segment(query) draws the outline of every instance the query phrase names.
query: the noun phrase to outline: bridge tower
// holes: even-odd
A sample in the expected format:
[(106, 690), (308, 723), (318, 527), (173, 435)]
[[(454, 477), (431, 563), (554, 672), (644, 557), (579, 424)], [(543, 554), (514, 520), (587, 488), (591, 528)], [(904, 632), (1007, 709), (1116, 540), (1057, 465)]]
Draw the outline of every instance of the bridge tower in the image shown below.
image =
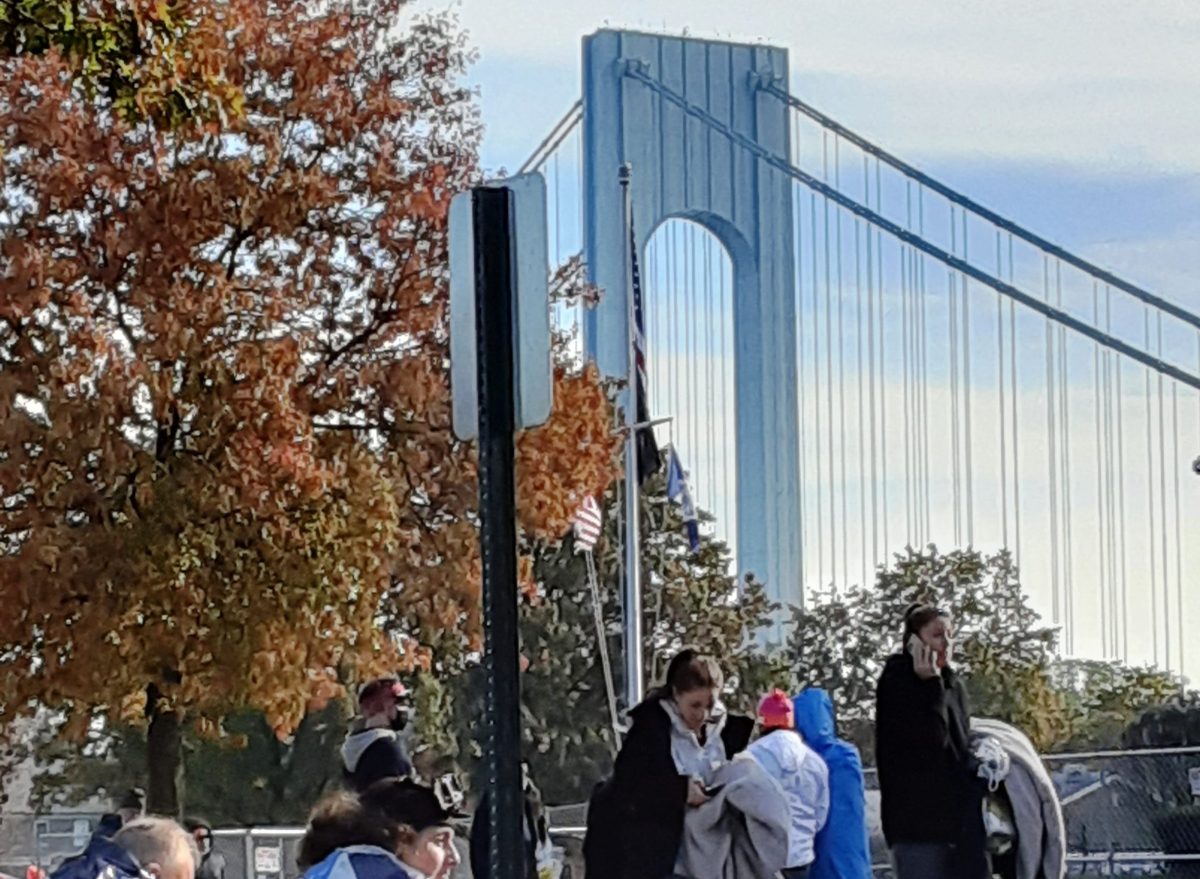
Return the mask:
[(791, 179), (626, 74), (632, 65), (787, 162), (791, 154), (788, 107), (755, 87), (755, 77), (764, 70), (787, 79), (788, 57), (783, 49), (603, 30), (584, 40), (583, 137), (585, 254), (592, 280), (605, 294), (583, 323), (586, 348), (606, 376), (626, 375), (627, 305), (623, 205), (617, 170), (625, 162), (632, 163), (634, 227), (640, 256), (658, 226), (672, 219), (687, 219), (705, 228), (723, 244), (732, 264), (735, 409), (736, 479), (737, 568), (764, 581), (772, 598), (787, 605), (802, 603), (799, 503), (800, 481), (794, 223)]

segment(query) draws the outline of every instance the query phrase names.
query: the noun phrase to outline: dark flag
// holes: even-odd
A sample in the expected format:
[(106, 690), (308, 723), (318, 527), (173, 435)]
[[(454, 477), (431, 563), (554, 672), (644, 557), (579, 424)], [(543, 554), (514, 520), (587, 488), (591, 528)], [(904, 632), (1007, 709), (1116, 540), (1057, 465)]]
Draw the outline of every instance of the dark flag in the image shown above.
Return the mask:
[(679, 504), (692, 553), (700, 550), (699, 520), (687, 479), (687, 474), (680, 461), (675, 449), (672, 444), (668, 449), (667, 492), (668, 499)]
[(637, 477), (639, 485), (660, 471), (662, 466), (660, 451), (652, 428), (649, 424), (650, 418), (646, 392), (646, 353), (643, 311), (642, 287), (636, 240), (631, 223), (630, 240), (632, 287), (634, 318), (634, 353), (636, 365), (636, 402), (635, 417), (638, 424), (643, 426), (638, 428), (636, 436), (637, 466)]

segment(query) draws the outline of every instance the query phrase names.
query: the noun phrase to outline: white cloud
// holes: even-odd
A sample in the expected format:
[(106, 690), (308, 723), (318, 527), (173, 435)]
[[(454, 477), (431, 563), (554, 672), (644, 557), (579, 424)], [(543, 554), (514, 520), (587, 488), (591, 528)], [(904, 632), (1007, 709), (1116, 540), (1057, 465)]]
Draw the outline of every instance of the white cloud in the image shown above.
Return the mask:
[[(997, 4), (918, 0), (893, 5), (874, 0), (807, 0), (758, 4), (730, 4), (724, 0), (610, 0), (608, 4), (573, 0), (535, 4), (522, 0), (461, 0), (458, 9), (485, 61), (481, 79), (485, 96), (525, 111), (508, 117), (489, 114), (490, 138), (508, 144), (542, 113), (544, 128), (579, 92), (580, 38), (603, 26), (629, 27), (781, 45), (790, 48), (794, 90), (844, 123), (905, 154), (925, 159), (948, 155), (1065, 161), (1091, 166), (1200, 171), (1200, 104), (1194, 98), (1200, 79), (1200, 4), (1184, 0), (1132, 3), (1123, 0), (1018, 0)], [(541, 82), (521, 82), (521, 94), (507, 94), (505, 70), (535, 70)]]
[[(937, 176), (946, 169), (1004, 180), (999, 207), (1052, 240), (1064, 240), (1063, 222), (1077, 221), (1066, 240), (1096, 262), (1182, 303), (1195, 303), (1200, 235), (1188, 182), (1200, 181), (1200, 3), (1184, 0), (1130, 3), (1125, 0), (1012, 0), (999, 4), (917, 0), (895, 5), (872, 0), (807, 0), (739, 5), (720, 0), (611, 0), (607, 4), (572, 0), (541, 4), (511, 0), (460, 0), (457, 8), (482, 56), (476, 72), (486, 125), (485, 163), (519, 163), (580, 92), (580, 39), (601, 27), (627, 27), (784, 46), (790, 50), (793, 91), (850, 128)], [(1095, 454), (1089, 375), (1071, 394), (1073, 484), (1080, 653), (1098, 654), (1096, 580)], [(1045, 399), (1039, 388), (1022, 384), (1021, 481), (1026, 582), (1039, 609), (1049, 612), (1049, 528)], [(1145, 437), (1133, 402), (1127, 420), (1131, 578), (1138, 578), (1129, 619), (1138, 658), (1149, 658), (1148, 524), (1136, 511), (1146, 506)], [(994, 388), (975, 390), (977, 537), (981, 546), (999, 544), (999, 404)], [(733, 483), (718, 462), (731, 461), (733, 436), (728, 414), (694, 427), (687, 461), (701, 502), (727, 510)], [(847, 492), (850, 531), (860, 530), (857, 405), (849, 407), (845, 437), (835, 433), (833, 448), (850, 450), (846, 476), (830, 476), (809, 445), (806, 484), (810, 515), (816, 491)], [(931, 466), (944, 475), (934, 485), (934, 539), (944, 547), (953, 543), (947, 391), (930, 387), (930, 411), (939, 421), (932, 435)], [(893, 538), (904, 527), (903, 421), (891, 420), (887, 440), (892, 456), (888, 484)], [(812, 518), (806, 524), (809, 557), (824, 555), (824, 573), (810, 572), (810, 586), (830, 576), (827, 511), (821, 547)], [(1200, 448), (1195, 396), (1189, 392), (1180, 453), (1189, 460)], [(1190, 478), (1183, 485), (1183, 521), (1200, 516), (1200, 496)], [(861, 534), (851, 534), (847, 555), (851, 576), (861, 569)], [(1151, 225), (1121, 209), (1132, 198), (1160, 221)], [(667, 363), (660, 355), (654, 368), (698, 374), (704, 364)], [(1185, 545), (1184, 576), (1200, 567), (1200, 546)], [(1200, 619), (1199, 593), (1185, 596), (1185, 619)], [(1180, 181), (1168, 210), (1160, 200), (1165, 181)], [(686, 418), (677, 411), (676, 437), (685, 445)], [(1187, 660), (1193, 679), (1200, 675), (1199, 654)], [(903, 388), (891, 387), (892, 399), (902, 400)], [(659, 399), (660, 415), (674, 405)]]

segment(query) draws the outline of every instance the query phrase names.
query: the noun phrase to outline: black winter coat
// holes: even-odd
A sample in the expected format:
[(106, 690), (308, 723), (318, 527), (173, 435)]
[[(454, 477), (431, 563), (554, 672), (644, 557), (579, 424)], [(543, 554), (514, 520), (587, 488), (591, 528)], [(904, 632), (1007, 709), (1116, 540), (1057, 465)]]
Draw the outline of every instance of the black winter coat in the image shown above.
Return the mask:
[(883, 833), (890, 847), (898, 843), (931, 843), (958, 844), (973, 836), (981, 813), (981, 791), (972, 778), (969, 744), (969, 710), (965, 689), (952, 670), (944, 669), (940, 677), (924, 681), (916, 675), (911, 656), (905, 653), (890, 656), (878, 683), (876, 711), (876, 756), (882, 800)]
[[(671, 875), (682, 839), (689, 780), (677, 772), (671, 750), (671, 720), (659, 704), (661, 695), (652, 696), (630, 713), (632, 725), (617, 758), (611, 781), (599, 787), (593, 796), (588, 821), (588, 837), (585, 843), (586, 874), (608, 879), (664, 879)], [(721, 734), (728, 759), (746, 749), (753, 729), (753, 719), (730, 715)]]

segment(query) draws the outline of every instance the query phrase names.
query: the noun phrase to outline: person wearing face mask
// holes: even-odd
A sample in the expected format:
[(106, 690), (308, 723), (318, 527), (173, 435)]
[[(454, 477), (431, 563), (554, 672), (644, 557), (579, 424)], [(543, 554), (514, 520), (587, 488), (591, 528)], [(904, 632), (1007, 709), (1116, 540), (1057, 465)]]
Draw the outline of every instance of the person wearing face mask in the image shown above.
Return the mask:
[[(605, 799), (612, 804), (613, 828), (603, 831), (605, 837), (615, 837), (610, 844), (598, 838), (588, 840), (587, 848), (610, 863), (615, 856), (615, 879), (663, 879), (672, 875), (680, 849), (687, 811), (708, 802), (714, 790), (707, 787), (720, 766), (747, 747), (754, 723), (751, 718), (730, 717), (719, 699), (724, 679), (716, 660), (689, 648), (679, 652), (669, 664), (665, 683), (630, 712), (631, 726), (617, 758)], [(589, 815), (589, 838), (592, 834), (592, 823)], [(590, 867), (594, 861), (585, 851)]]
[(910, 605), (904, 616), (903, 651), (889, 657), (877, 685), (876, 724), (876, 756), (882, 801), (883, 830), (893, 858), (897, 879), (975, 879), (990, 876), (982, 827), (982, 790), (972, 772), (969, 740), (970, 718), (965, 688), (951, 667), (953, 625), (948, 613), (929, 604)]
[(347, 786), (355, 792), (361, 792), (382, 779), (412, 776), (413, 768), (400, 736), (407, 723), (406, 688), (394, 677), (384, 677), (367, 682), (360, 689), (358, 695), (360, 717), (356, 719), (342, 748), (343, 767)]

